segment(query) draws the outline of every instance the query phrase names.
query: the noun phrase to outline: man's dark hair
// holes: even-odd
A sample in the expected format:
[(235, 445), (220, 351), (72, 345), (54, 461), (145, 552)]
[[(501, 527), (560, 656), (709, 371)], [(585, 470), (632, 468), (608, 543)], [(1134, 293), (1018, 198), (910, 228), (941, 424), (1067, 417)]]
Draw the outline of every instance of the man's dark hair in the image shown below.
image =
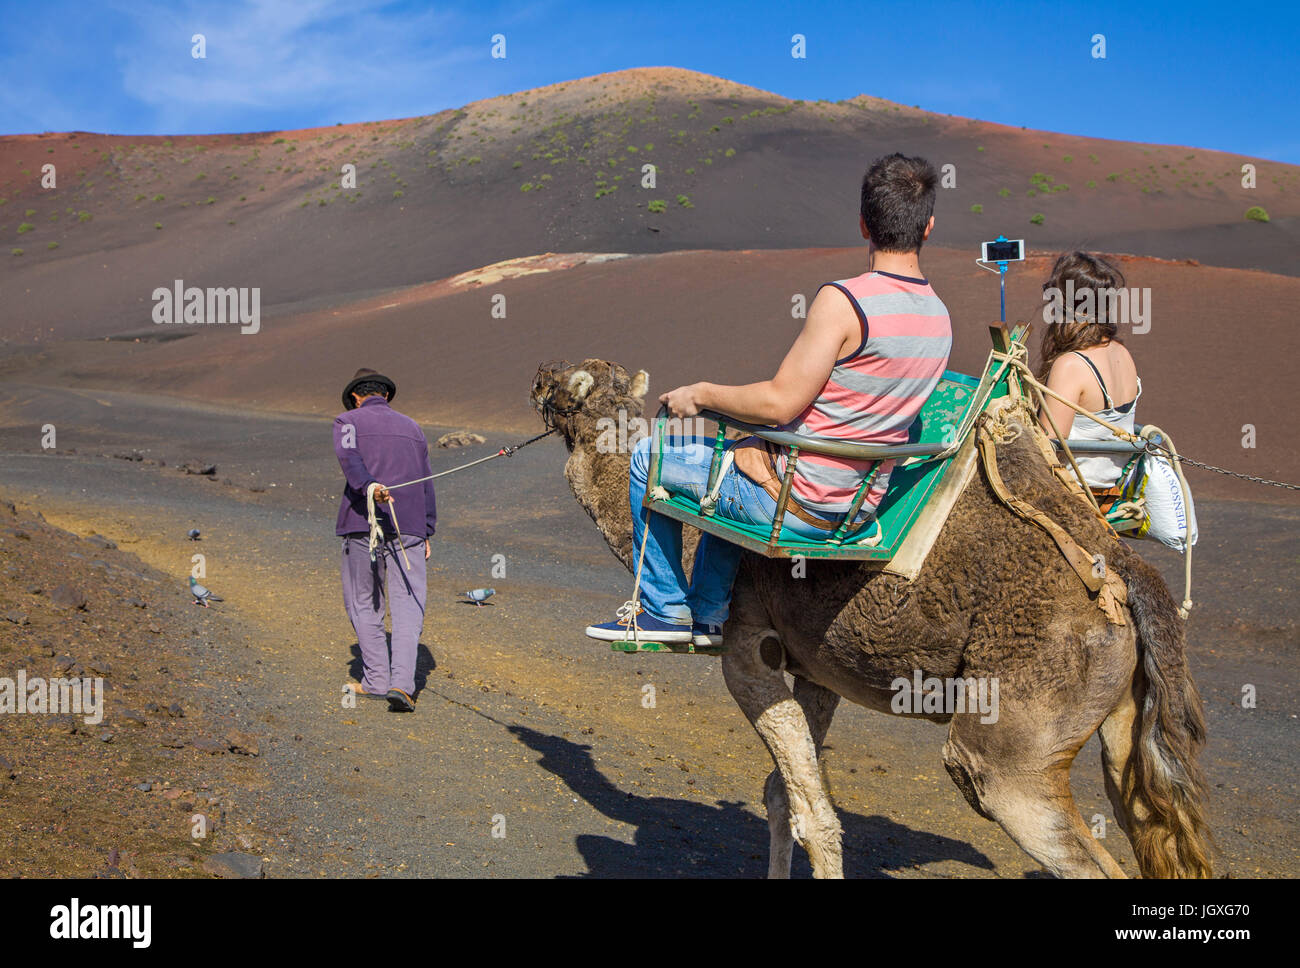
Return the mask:
[(918, 251), (923, 243), (926, 226), (933, 212), (938, 176), (933, 166), (923, 158), (894, 154), (875, 160), (864, 175), (861, 192), (861, 215), (875, 247), (880, 251), (899, 253)]
[(352, 391), (355, 395), (361, 398), (365, 398), (374, 395), (380, 395), (387, 399), (388, 397), (388, 386), (380, 382), (364, 382), (354, 387)]

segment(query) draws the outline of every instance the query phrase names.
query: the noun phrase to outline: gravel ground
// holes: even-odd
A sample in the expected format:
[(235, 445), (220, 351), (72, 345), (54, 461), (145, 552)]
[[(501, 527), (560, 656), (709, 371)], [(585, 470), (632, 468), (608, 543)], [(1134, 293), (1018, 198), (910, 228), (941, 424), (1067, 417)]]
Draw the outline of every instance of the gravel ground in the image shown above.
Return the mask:
[[(137, 803), (161, 810), (168, 829), (141, 830), (132, 850), (158, 859), (121, 874), (203, 873), (213, 854), (234, 850), (258, 857), (267, 876), (762, 876), (768, 839), (760, 791), (770, 760), (725, 690), (715, 658), (618, 656), (581, 636), (581, 627), (627, 598), (630, 581), (566, 489), (561, 445), (551, 440), (439, 483), (440, 534), (435, 538), (416, 712), (391, 714), (383, 703), (343, 704), (342, 689), (358, 672), (355, 641), (341, 606), (333, 521), (340, 483), (324, 420), (251, 414), (128, 394), (43, 389), (26, 394), (0, 430), (0, 493), (79, 536), (98, 532), (140, 561), (97, 588), (84, 620), (72, 627), (60, 616), (38, 634), (81, 657), (102, 642), (142, 642), (112, 657), (152, 680), (131, 694), (110, 692), (110, 711), (181, 697), (191, 740), (242, 730), (258, 742), (260, 756), (160, 748), (164, 727), (144, 726), (138, 758), (68, 760), (69, 780), (98, 773), (104, 779), (90, 799), (72, 782), (44, 791), (28, 823), (2, 819), (19, 845), (5, 870), (19, 875), (97, 871), (114, 848), (93, 822)], [(1212, 819), (1223, 853), (1218, 870), (1240, 877), (1300, 874), (1294, 823), (1297, 805), (1297, 509), (1257, 503), (1202, 502), (1190, 652), (1212, 733), (1204, 761), (1214, 789)], [(860, 877), (1026, 877), (1042, 873), (1000, 830), (970, 811), (939, 762), (943, 730), (844, 706), (830, 732), (826, 771), (845, 827), (845, 873)], [(194, 844), (171, 802), (133, 788), (149, 776), (236, 804), (213, 839)], [(23, 766), (9, 797), (68, 751), (40, 752), (38, 732), (0, 720), (4, 755)], [(1075, 794), (1085, 818), (1109, 816), (1094, 739), (1075, 763)], [(0, 520), (0, 615), (21, 603), (28, 577)], [(227, 600), (207, 610), (191, 606), (185, 583), (195, 553), (204, 554), (205, 584)], [(59, 811), (87, 814), (58, 850), (36, 846)], [(514, 441), (486, 432), (487, 445), (433, 454), (437, 471)], [(486, 584), (499, 590), (487, 607), (457, 604), (457, 592)], [(59, 451), (41, 454), (35, 428), (52, 419), (59, 427)], [(1148, 556), (1180, 588), (1179, 558), (1156, 547)], [(5, 663), (21, 657), (10, 638), (33, 632), (0, 620)], [(1130, 872), (1135, 868), (1123, 836), (1112, 826), (1106, 844)], [(50, 569), (76, 545), (70, 536), (42, 551)], [(1258, 708), (1241, 708), (1242, 687), (1257, 689)], [(75, 735), (78, 750), (120, 747)], [(149, 618), (165, 631), (142, 637), (137, 627)], [(149, 609), (120, 604), (129, 597), (145, 598)]]

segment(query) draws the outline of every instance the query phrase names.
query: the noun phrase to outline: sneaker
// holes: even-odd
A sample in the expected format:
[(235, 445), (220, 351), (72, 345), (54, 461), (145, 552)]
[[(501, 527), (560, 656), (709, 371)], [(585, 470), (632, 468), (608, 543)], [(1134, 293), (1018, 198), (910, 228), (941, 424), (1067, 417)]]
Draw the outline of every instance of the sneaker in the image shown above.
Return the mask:
[[(686, 643), (692, 641), (692, 629), (688, 626), (665, 622), (657, 619), (641, 609), (636, 616), (637, 632), (634, 642)], [(619, 618), (613, 621), (587, 627), (586, 636), (603, 641), (619, 641), (629, 639), (629, 618)]]
[(723, 633), (722, 626), (697, 622), (692, 624), (692, 641), (695, 646), (720, 646), (723, 641)]

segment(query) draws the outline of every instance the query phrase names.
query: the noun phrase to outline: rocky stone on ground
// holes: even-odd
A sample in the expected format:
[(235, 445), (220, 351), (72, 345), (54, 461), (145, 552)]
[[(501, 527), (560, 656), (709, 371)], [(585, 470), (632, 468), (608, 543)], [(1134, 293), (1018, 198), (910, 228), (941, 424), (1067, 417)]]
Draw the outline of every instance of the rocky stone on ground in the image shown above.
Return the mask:
[(457, 448), (485, 443), (486, 439), (481, 435), (467, 431), (455, 431), (440, 436), (436, 442), (437, 446), (443, 448)]
[(49, 599), (56, 607), (64, 609), (85, 609), (87, 605), (87, 598), (84, 592), (74, 585), (65, 582), (58, 585), (49, 592)]
[(262, 860), (254, 855), (236, 852), (226, 852), (209, 857), (202, 865), (204, 871), (219, 878), (236, 879), (259, 879), (265, 877)]

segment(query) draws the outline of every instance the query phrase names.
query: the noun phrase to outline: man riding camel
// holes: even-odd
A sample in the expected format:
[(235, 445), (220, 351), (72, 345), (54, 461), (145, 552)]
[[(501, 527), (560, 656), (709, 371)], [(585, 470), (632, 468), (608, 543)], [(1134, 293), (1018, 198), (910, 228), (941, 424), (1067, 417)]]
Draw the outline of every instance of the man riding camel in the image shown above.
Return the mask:
[[(756, 424), (775, 425), (797, 433), (883, 445), (906, 443), (911, 425), (946, 369), (951, 345), (951, 324), (947, 310), (919, 269), (919, 249), (932, 230), (937, 174), (925, 159), (894, 154), (875, 161), (863, 178), (858, 227), (869, 244), (869, 269), (858, 277), (824, 284), (811, 305), (805, 325), (773, 379), (738, 387), (701, 382), (675, 389), (659, 397), (674, 417), (693, 417), (705, 408)], [(742, 549), (707, 533), (701, 537), (690, 582), (681, 567), (682, 524), (642, 508), (649, 472), (651, 439), (642, 439), (632, 453), (629, 492), (634, 524), (634, 547), (640, 548), (648, 525), (639, 614), (588, 627), (588, 636), (609, 641), (625, 639), (635, 619), (638, 641), (719, 645)], [(825, 538), (841, 524), (868, 469), (867, 462), (804, 452), (796, 465), (784, 528), (803, 538)], [(721, 482), (715, 513), (730, 520), (771, 527), (786, 457), (783, 448), (770, 448), (754, 437), (728, 445), (736, 455)], [(661, 484), (670, 491), (703, 497), (714, 451), (710, 439), (695, 436), (679, 444), (665, 443), (660, 468)], [(856, 535), (879, 526), (874, 515), (887, 487), (893, 461), (884, 461), (854, 523)]]

